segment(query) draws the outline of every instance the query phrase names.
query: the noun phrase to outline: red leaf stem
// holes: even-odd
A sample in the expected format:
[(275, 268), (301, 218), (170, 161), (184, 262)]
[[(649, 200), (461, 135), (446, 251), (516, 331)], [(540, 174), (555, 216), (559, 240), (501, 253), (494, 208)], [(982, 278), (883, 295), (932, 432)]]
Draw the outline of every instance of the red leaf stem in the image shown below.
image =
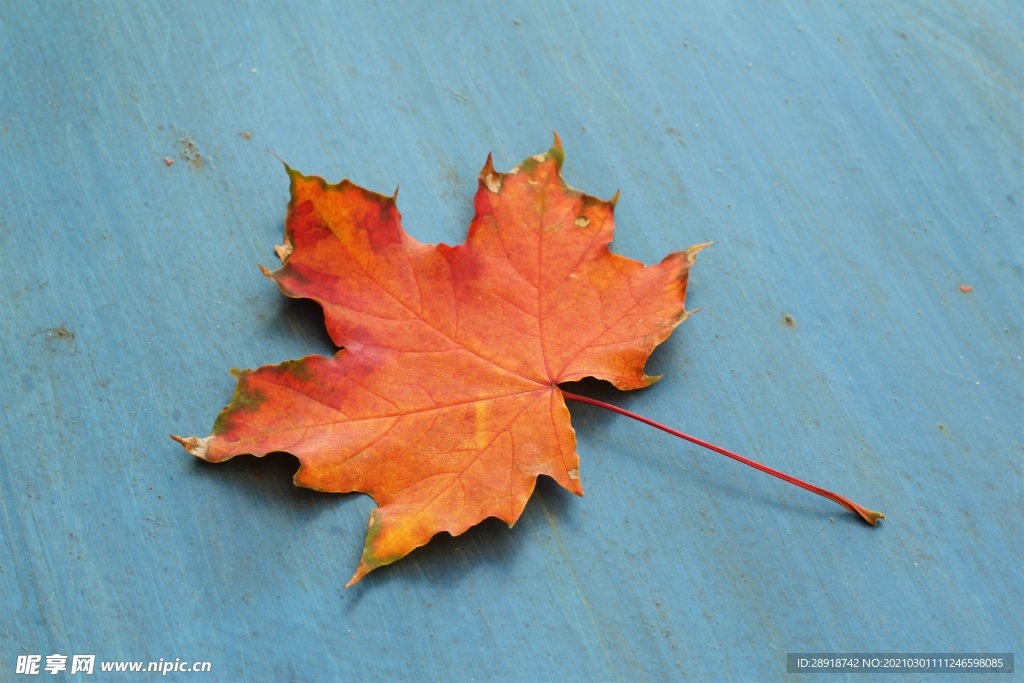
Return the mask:
[(590, 404), (626, 416), (713, 451), (824, 497), (859, 515), (864, 521), (873, 526), (881, 519), (885, 519), (885, 514), (865, 508), (843, 496), (819, 487), (750, 459), (704, 440), (687, 434), (625, 409), (602, 401), (568, 392), (563, 390), (563, 396), (567, 399)]

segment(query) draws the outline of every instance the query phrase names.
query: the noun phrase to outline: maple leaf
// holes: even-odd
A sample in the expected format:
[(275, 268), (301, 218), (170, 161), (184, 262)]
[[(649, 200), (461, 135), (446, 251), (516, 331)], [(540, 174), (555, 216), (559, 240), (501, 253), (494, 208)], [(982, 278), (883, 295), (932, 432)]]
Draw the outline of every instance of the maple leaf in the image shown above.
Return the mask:
[(250, 370), (232, 370), (238, 381), (234, 396), (206, 438), (176, 438), (190, 453), (213, 463), (240, 455), (286, 451), (300, 459), (295, 484), (326, 492), (363, 492), (375, 499), (362, 558), (349, 586), (374, 569), (398, 560), (442, 530), (456, 536), (490, 516), (514, 525), (531, 495), (538, 475), (548, 475), (573, 494), (582, 495), (575, 434), (559, 383), (595, 376), (625, 390), (646, 387), (657, 379), (643, 372), (648, 355), (687, 317), (684, 304), (689, 269), (703, 244), (671, 254), (651, 267), (610, 252), (615, 200), (603, 201), (569, 187), (560, 176), (564, 153), (557, 135), (553, 147), (506, 173), (496, 172), (489, 157), (480, 175), (467, 241), (459, 246), (421, 244), (402, 230), (396, 199), (366, 190), (346, 180), (334, 185), (286, 167), (292, 183), (283, 245), (276, 248), (284, 266), (267, 274), (288, 297), (313, 299), (323, 306), (327, 331), (340, 350), (333, 357), (313, 356)]

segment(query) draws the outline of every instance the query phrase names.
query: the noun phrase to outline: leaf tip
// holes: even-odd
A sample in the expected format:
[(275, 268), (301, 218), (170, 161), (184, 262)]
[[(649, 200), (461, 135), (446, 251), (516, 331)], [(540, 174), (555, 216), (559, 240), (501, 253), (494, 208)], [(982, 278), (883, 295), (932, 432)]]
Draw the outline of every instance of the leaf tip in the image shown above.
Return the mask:
[(277, 153), (270, 149), (266, 150), (281, 163), (285, 168), (287, 173), (290, 175), (294, 172), (293, 170)]
[(684, 256), (689, 266), (695, 263), (697, 254), (704, 249), (715, 244), (712, 240), (704, 243), (693, 245), (684, 250)]
[(479, 180), (480, 184), (488, 189), (491, 193), (496, 194), (500, 192), (503, 184), (503, 174), (494, 170), (492, 155), (490, 152), (484, 166), (481, 172)]
[(621, 190), (617, 190), (614, 196), (607, 202), (612, 210), (615, 209), (620, 198)]
[[(577, 497), (583, 497), (585, 493), (580, 478), (578, 467), (567, 471), (567, 479), (557, 478), (556, 480), (562, 487)], [(510, 529), (513, 524), (509, 524)]]
[(170, 437), (182, 445), (190, 454), (203, 459), (207, 459), (208, 446), (212, 437), (201, 438), (193, 437), (189, 437), (185, 438), (171, 434)]
[(355, 572), (348, 582), (344, 586), (344, 588), (349, 588), (353, 586), (368, 574), (374, 568), (361, 561)]
[(547, 156), (555, 161), (556, 168), (560, 173), (564, 160), (564, 151), (561, 139), (557, 132), (552, 131), (553, 137), (553, 144), (551, 148), (547, 153)]

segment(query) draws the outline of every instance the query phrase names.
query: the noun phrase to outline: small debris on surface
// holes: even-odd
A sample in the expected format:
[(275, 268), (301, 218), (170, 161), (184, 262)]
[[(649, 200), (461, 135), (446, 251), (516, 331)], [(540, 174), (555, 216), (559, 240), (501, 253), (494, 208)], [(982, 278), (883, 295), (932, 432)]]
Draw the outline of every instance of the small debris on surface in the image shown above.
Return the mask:
[(252, 135), (250, 131), (246, 130), (240, 132), (240, 136), (244, 139), (248, 140), (252, 138)]
[(959, 286), (959, 290), (964, 293), (968, 293), (972, 291), (973, 291), (973, 287), (969, 285), (964, 284)]
[(163, 156), (163, 160), (166, 166), (170, 166), (174, 164), (174, 160), (167, 156)]
[(457, 91), (446, 85), (440, 86), (445, 90), (458, 102), (465, 103), (469, 101), (469, 97), (461, 92)]
[(57, 327), (43, 329), (41, 332), (47, 341), (63, 341), (74, 342), (76, 336), (74, 332), (68, 329), (64, 323), (62, 323)]
[(793, 316), (787, 313), (783, 316), (783, 320), (786, 325), (793, 327), (797, 326), (795, 320)]
[(193, 137), (187, 134), (182, 134), (179, 138), (179, 143), (182, 149), (181, 155), (183, 159), (191, 164), (195, 168), (201, 168), (207, 163), (200, 151), (197, 144)]

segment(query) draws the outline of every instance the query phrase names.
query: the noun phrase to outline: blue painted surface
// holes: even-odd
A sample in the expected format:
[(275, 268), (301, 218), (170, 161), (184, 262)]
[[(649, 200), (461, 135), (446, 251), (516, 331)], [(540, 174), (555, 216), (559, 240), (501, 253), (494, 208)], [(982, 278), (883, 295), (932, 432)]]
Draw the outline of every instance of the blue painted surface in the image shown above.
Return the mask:
[[(442, 4), (3, 2), (0, 17), (0, 460), (0, 680), (13, 680), (19, 654), (95, 654), (98, 660), (210, 660), (210, 675), (169, 675), (167, 680), (784, 680), (787, 651), (1022, 652), (1022, 518), (1024, 217), (1021, 5), (1013, 3), (446, 3)], [(586, 496), (580, 500), (544, 481), (513, 530), (491, 520), (457, 539), (441, 538), (348, 591), (341, 588), (358, 560), (371, 500), (294, 489), (290, 455), (207, 466), (187, 456), (167, 433), (206, 433), (234, 387), (227, 370), (331, 351), (316, 306), (285, 300), (255, 266), (275, 263), (288, 182), (270, 149), (298, 169), (388, 192), (399, 184), (407, 229), (423, 241), (461, 242), (479, 169), (490, 150), (500, 170), (548, 147), (552, 128), (565, 140), (567, 182), (604, 198), (621, 188), (616, 251), (649, 263), (690, 244), (714, 239), (692, 274), (689, 305), (703, 308), (657, 351), (649, 366), (666, 377), (649, 390), (624, 394), (589, 384), (584, 390), (835, 489), (889, 516), (871, 530), (830, 503), (615, 415), (573, 404)], [(77, 680), (128, 680), (98, 673)]]

